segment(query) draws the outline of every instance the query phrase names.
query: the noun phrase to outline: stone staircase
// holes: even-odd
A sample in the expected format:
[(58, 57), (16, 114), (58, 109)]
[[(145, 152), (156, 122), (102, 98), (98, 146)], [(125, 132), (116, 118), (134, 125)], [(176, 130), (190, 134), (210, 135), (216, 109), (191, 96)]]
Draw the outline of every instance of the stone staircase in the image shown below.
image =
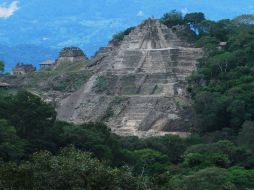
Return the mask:
[(119, 133), (120, 134), (127, 134), (131, 131), (135, 134), (138, 128), (148, 115), (150, 110), (152, 110), (154, 106), (154, 101), (148, 102), (146, 101), (147, 97), (142, 97), (139, 96), (135, 97), (130, 97), (128, 104), (128, 105), (121, 115), (117, 117), (119, 117), (119, 118), (117, 126), (113, 128), (115, 132)]

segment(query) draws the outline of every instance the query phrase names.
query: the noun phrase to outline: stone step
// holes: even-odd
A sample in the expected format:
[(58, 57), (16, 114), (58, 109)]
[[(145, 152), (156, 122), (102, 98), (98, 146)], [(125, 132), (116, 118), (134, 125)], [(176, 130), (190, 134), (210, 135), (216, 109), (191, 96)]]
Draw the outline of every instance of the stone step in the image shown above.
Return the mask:
[(154, 104), (149, 104), (151, 105), (147, 104), (130, 104), (128, 108), (129, 111), (132, 112), (137, 113), (137, 112), (141, 113), (139, 112), (143, 113), (141, 112), (146, 112), (146, 110), (153, 108)]
[(154, 69), (150, 68), (152, 69), (141, 69), (141, 71), (140, 72), (153, 74), (157, 73), (161, 73), (164, 72), (166, 75), (167, 72), (165, 68), (164, 71), (160, 70), (161, 69)]
[[(146, 114), (151, 110), (152, 110), (153, 107), (141, 107), (143, 108), (139, 107), (137, 107), (133, 108), (135, 107), (131, 108), (130, 107), (126, 109), (127, 113), (128, 113), (127, 116), (128, 116), (130, 112), (135, 113), (143, 113), (144, 115), (142, 117)], [(138, 116), (136, 117), (138, 117), (142, 116), (140, 115)]]
[(127, 117), (129, 119), (133, 120), (137, 120), (141, 121), (146, 117), (148, 113), (143, 113), (145, 112), (142, 113), (140, 112), (136, 112), (132, 114), (130, 113), (128, 113), (124, 116)]

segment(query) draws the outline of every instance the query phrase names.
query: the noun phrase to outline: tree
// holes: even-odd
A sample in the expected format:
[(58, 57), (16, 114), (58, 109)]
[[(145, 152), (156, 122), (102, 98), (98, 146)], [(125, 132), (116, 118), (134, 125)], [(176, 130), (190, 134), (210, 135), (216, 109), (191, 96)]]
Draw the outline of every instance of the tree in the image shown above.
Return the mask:
[(11, 95), (7, 97), (0, 98), (0, 117), (6, 118), (17, 130), (17, 134), (23, 138), (33, 138), (40, 137), (46, 135), (47, 130), (53, 126), (56, 117), (56, 113), (53, 107), (43, 102), (40, 97), (37, 96), (25, 91), (20, 91), (15, 96)]
[(254, 122), (252, 121), (246, 121), (242, 126), (242, 128), (239, 133), (237, 140), (238, 140), (238, 144), (241, 145), (248, 147), (250, 147), (254, 148)]
[(195, 28), (197, 25), (198, 24), (205, 20), (205, 16), (204, 14), (200, 12), (195, 12), (197, 13), (190, 13), (185, 15), (184, 20), (185, 23), (193, 25)]
[[(60, 128), (59, 139), (60, 142), (57, 144), (61, 144), (62, 146), (66, 146), (70, 144), (74, 145), (81, 150), (86, 151), (92, 152), (93, 153), (100, 159), (111, 161), (113, 161), (113, 159), (117, 159), (120, 153), (119, 152), (119, 146), (113, 134), (111, 134), (110, 130), (105, 124), (101, 123), (89, 123), (81, 125), (75, 125), (63, 122), (57, 122), (54, 127)], [(114, 160), (114, 163), (117, 163), (117, 160)]]
[(228, 39), (228, 35), (230, 35), (233, 30), (235, 26), (230, 20), (226, 19), (225, 20), (221, 20), (216, 23), (213, 23), (211, 26), (210, 31), (210, 35), (214, 36), (215, 37), (221, 41), (227, 41)]
[(4, 70), (4, 62), (0, 60), (0, 72), (3, 72)]
[(252, 25), (254, 24), (254, 15), (250, 15), (247, 14), (239, 16), (232, 20), (237, 24), (241, 24)]
[(41, 100), (41, 98), (28, 92), (24, 91), (20, 91), (15, 95), (11, 95), (3, 97), (0, 97), (0, 117), (5, 119), (16, 129), (18, 137), (25, 139), (30, 142), (30, 144), (28, 152), (32, 152), (36, 150), (44, 149), (55, 150), (55, 144), (50, 140), (52, 136), (52, 131), (55, 121), (56, 117), (56, 113), (54, 108)]
[(0, 165), (0, 187), (4, 189), (33, 189), (37, 190), (48, 189), (56, 190), (69, 189), (96, 189), (100, 190), (111, 189), (124, 189), (128, 190), (137, 189), (137, 183), (131, 172), (124, 168), (118, 169), (114, 169), (106, 165), (107, 164), (96, 159), (89, 153), (80, 151), (71, 146), (66, 148), (65, 148), (57, 155), (53, 155), (47, 151), (42, 151), (35, 154), (31, 162), (24, 162), (19, 165), (15, 164)]
[(232, 161), (234, 156), (236, 153), (236, 147), (229, 141), (219, 141), (219, 142), (211, 144), (199, 144), (188, 147), (184, 155), (184, 164), (188, 167), (195, 167), (200, 168), (211, 167), (213, 166), (225, 168), (229, 167)]
[(182, 160), (182, 155), (186, 149), (187, 146), (186, 145), (185, 141), (181, 138), (177, 136), (171, 135), (165, 135), (165, 136), (158, 138), (149, 138), (145, 140), (146, 146), (154, 150), (157, 150), (164, 154), (168, 156), (169, 160), (173, 163), (180, 163)]
[(25, 141), (20, 139), (16, 134), (16, 129), (8, 124), (6, 120), (2, 120), (1, 118), (0, 123), (0, 159), (7, 161), (20, 159), (24, 154), (24, 149), (26, 144)]
[(135, 173), (143, 175), (150, 175), (158, 173), (162, 173), (166, 171), (170, 164), (169, 159), (167, 156), (157, 151), (149, 149), (140, 149), (142, 150), (128, 151), (127, 154), (129, 158), (129, 162), (134, 166), (134, 169)]
[(197, 27), (200, 35), (208, 35), (212, 37), (214, 37), (221, 41), (227, 41), (228, 39), (228, 34), (229, 36), (235, 27), (234, 23), (229, 20), (221, 20), (217, 22), (216, 22), (209, 20), (203, 20), (203, 21), (197, 24)]
[(220, 93), (215, 93), (209, 92), (203, 91), (205, 92), (199, 92), (195, 97), (195, 109), (197, 113), (198, 125), (200, 132), (206, 133), (204, 132), (211, 132), (215, 131), (220, 130), (223, 128), (229, 127), (229, 114), (226, 110), (228, 105), (231, 100), (231, 98), (226, 96), (221, 95)]
[(218, 54), (212, 57), (209, 63), (211, 64), (212, 68), (212, 77), (214, 77), (219, 74), (221, 73), (228, 72), (228, 71), (236, 66), (234, 63), (234, 58), (235, 58), (233, 53), (226, 52), (224, 53)]
[(176, 26), (174, 25), (179, 25), (183, 24), (183, 18), (182, 13), (175, 10), (172, 10), (171, 12), (164, 14), (162, 18), (160, 20), (161, 22), (169, 27)]
[(6, 163), (0, 163), (0, 189), (17, 189), (22, 190), (33, 189), (37, 189), (35, 188), (42, 190), (38, 187), (34, 187), (33, 182), (33, 175), (32, 166), (30, 162), (21, 162), (19, 165), (15, 162), (10, 162)]
[(233, 167), (228, 170), (229, 174), (229, 177), (231, 181), (235, 184), (238, 190), (241, 190), (254, 189), (254, 170), (246, 170), (245, 168), (239, 167)]
[(113, 36), (113, 42), (114, 40), (117, 41), (122, 41), (124, 38), (124, 36), (128, 35), (136, 28), (134, 27), (130, 27), (125, 30), (114, 35)]
[(236, 190), (236, 188), (234, 184), (230, 182), (229, 173), (226, 171), (228, 170), (212, 167), (214, 168), (207, 168), (199, 171), (191, 175), (189, 175), (183, 178), (178, 186), (179, 190), (194, 190), (192, 189), (199, 190)]
[(244, 123), (245, 118), (244, 116), (246, 112), (246, 105), (245, 101), (241, 100), (235, 100), (233, 101), (232, 101), (228, 108), (227, 109), (227, 110), (230, 114), (230, 124), (232, 127), (237, 129), (240, 126)]

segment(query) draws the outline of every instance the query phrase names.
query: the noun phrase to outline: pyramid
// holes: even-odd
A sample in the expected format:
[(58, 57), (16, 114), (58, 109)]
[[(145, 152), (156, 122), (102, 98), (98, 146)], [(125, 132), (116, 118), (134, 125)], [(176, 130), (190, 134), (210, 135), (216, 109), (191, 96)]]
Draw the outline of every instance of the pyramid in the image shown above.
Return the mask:
[(67, 121), (77, 123), (104, 121), (111, 129), (114, 132), (121, 135), (132, 135), (142, 137), (170, 134), (175, 134), (186, 137), (193, 123), (190, 121), (191, 109), (189, 108), (190, 100), (186, 88), (186, 79), (196, 67), (197, 62), (202, 56), (202, 50), (198, 48), (194, 48), (189, 44), (179, 39), (172, 30), (155, 19), (150, 18), (134, 29), (130, 34), (125, 36), (123, 40), (117, 44), (111, 43), (105, 48), (101, 48), (93, 59), (88, 67), (93, 73), (90, 79), (77, 91), (61, 101), (57, 109), (59, 120)]

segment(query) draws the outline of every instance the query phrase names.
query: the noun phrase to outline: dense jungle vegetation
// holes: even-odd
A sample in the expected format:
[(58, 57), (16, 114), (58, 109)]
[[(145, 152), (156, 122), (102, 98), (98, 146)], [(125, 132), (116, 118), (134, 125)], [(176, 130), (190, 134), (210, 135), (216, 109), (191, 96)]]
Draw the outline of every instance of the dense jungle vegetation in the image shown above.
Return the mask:
[[(79, 125), (57, 121), (55, 109), (44, 102), (38, 97), (26, 91), (21, 91), (15, 94), (8, 94), (1, 90), (0, 101), (0, 189), (41, 190), (85, 189), (90, 190), (133, 190), (137, 189), (168, 190), (247, 190), (254, 189), (254, 24), (253, 16), (249, 15), (240, 16), (232, 20), (211, 21), (206, 19), (204, 13), (190, 13), (184, 16), (176, 11), (172, 11), (161, 17), (161, 22), (172, 28), (178, 35), (196, 46), (204, 48), (204, 57), (200, 61), (197, 69), (189, 79), (189, 85), (188, 89), (193, 99), (193, 104), (197, 117), (197, 125), (193, 130), (193, 134), (187, 138), (167, 135), (167, 136), (142, 139), (135, 137), (121, 137), (114, 134), (102, 123), (90, 123)], [(116, 36), (121, 39), (124, 32)], [(3, 70), (3, 64), (0, 62), (0, 69)]]

